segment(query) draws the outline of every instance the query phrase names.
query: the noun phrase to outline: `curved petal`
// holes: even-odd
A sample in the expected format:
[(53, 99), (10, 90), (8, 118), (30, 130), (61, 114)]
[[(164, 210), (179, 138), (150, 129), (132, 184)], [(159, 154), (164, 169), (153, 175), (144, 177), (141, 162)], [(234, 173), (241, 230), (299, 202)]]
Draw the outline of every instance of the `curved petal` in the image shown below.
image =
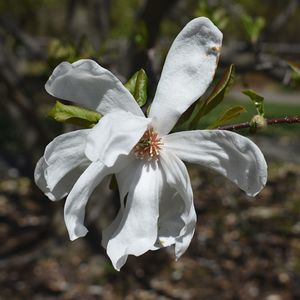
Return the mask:
[[(104, 248), (107, 248), (108, 241), (117, 229), (119, 226), (122, 220), (124, 212), (125, 206), (124, 200), (128, 193), (133, 179), (135, 174), (138, 170), (139, 169), (140, 161), (135, 159), (130, 163), (118, 173), (116, 175), (120, 197), (120, 208), (117, 215), (113, 221), (108, 227), (103, 230), (102, 235), (102, 241), (101, 243)], [(127, 257), (128, 256), (124, 257), (124, 258), (126, 262)]]
[(113, 165), (120, 155), (128, 155), (143, 135), (147, 128), (151, 120), (144, 117), (138, 117), (130, 113), (121, 111), (113, 113), (105, 115), (91, 131), (87, 139), (87, 143), (85, 151), (86, 156), (92, 161), (101, 160), (109, 167)]
[[(180, 224), (184, 223), (175, 239), (175, 253), (177, 259), (185, 252), (189, 245), (194, 233), (196, 222), (196, 215), (193, 202), (193, 195), (189, 175), (183, 162), (175, 155), (171, 152), (167, 151), (162, 151), (160, 155), (160, 160), (163, 168), (167, 183), (178, 192), (174, 194), (171, 203), (169, 199), (169, 211), (166, 205), (167, 212), (166, 219), (161, 219), (161, 227), (169, 228), (168, 222), (174, 223), (174, 219), (177, 226), (172, 229), (176, 231), (180, 228)], [(162, 205), (163, 210), (160, 215), (166, 214), (165, 210)], [(180, 200), (183, 205), (180, 205)], [(162, 201), (166, 201), (163, 198)], [(175, 209), (175, 205), (178, 207)], [(173, 205), (174, 207), (170, 209)]]
[(53, 201), (59, 200), (63, 198), (66, 194), (65, 190), (60, 193), (51, 192), (47, 185), (47, 183), (45, 177), (45, 169), (47, 166), (47, 164), (45, 162), (44, 157), (41, 157), (37, 163), (35, 168), (34, 175), (34, 179), (36, 184), (49, 199)]
[(92, 162), (88, 168), (85, 171), (79, 178), (73, 187), (66, 200), (64, 211), (64, 216), (67, 229), (68, 229), (70, 240), (74, 240), (80, 237), (85, 236), (88, 231), (86, 227), (83, 225), (84, 221), (85, 213), (85, 208), (88, 200), (95, 188), (103, 179), (107, 175), (111, 172), (104, 164), (98, 161), (99, 162)]
[(140, 162), (135, 174), (128, 174), (128, 176), (133, 176), (127, 199), (123, 216), (118, 228), (107, 243), (107, 253), (111, 260), (116, 270), (119, 270), (125, 263), (128, 255), (133, 255), (137, 256), (141, 255), (152, 248), (157, 238), (157, 223), (159, 211), (159, 203), (163, 182), (161, 171), (156, 162)]
[(190, 211), (182, 216), (185, 227), (181, 230), (180, 235), (176, 240), (175, 249), (175, 253), (176, 259), (179, 259), (185, 252), (189, 246), (195, 231), (195, 229), (197, 218), (195, 210), (194, 205), (192, 205)]
[(56, 67), (45, 86), (46, 91), (53, 96), (65, 100), (74, 102), (80, 105), (104, 114), (117, 110), (129, 111), (139, 116), (143, 116), (143, 113), (131, 94), (113, 74), (104, 68), (98, 65), (95, 61), (87, 59), (82, 59), (71, 64), (67, 62), (63, 62)]
[(87, 137), (90, 131), (89, 129), (83, 129), (64, 134), (57, 137), (50, 143), (46, 147), (44, 155), (45, 165), (44, 167), (45, 173), (44, 175), (47, 183), (47, 187), (52, 191), (55, 187), (61, 180), (64, 176), (74, 169), (81, 165), (87, 165), (88, 161), (84, 153), (86, 142)]
[(259, 148), (249, 139), (236, 133), (222, 130), (197, 130), (191, 131), (179, 132), (165, 136), (163, 140), (165, 148), (174, 153), (180, 158), (185, 161), (193, 163), (197, 163), (215, 170), (229, 179), (236, 184), (250, 196), (255, 196), (265, 186), (267, 178), (267, 165), (263, 155)]
[(195, 19), (188, 23), (175, 39), (168, 53), (157, 89), (156, 94), (150, 109), (149, 117), (153, 118), (155, 122), (155, 127), (160, 135), (167, 134), (172, 129), (183, 112), (204, 93), (212, 80), (215, 72), (222, 41), (222, 34), (216, 26), (207, 18), (201, 17)]
[(81, 166), (79, 166), (69, 172), (63, 177), (57, 183), (52, 190), (49, 189), (47, 183), (45, 176), (45, 172), (47, 165), (43, 157), (38, 161), (35, 170), (34, 175), (35, 181), (37, 185), (51, 201), (55, 201), (60, 200), (66, 196), (70, 191), (77, 180), (84, 170)]
[(186, 213), (183, 203), (184, 203), (182, 197), (178, 193), (173, 190), (168, 199), (164, 193), (161, 200), (160, 207), (158, 225), (158, 236), (155, 246), (150, 250), (156, 250), (162, 247), (167, 247), (175, 244), (175, 255), (177, 259), (184, 254), (190, 244), (192, 237), (193, 237), (196, 223), (196, 213), (193, 204), (191, 207), (190, 211)]
[(178, 238), (182, 229), (185, 225), (182, 216), (185, 210), (184, 202), (181, 197), (175, 189), (166, 184), (164, 187), (160, 201), (159, 208), (158, 231), (158, 235), (157, 240), (154, 246), (151, 250), (155, 250), (163, 247), (167, 247), (172, 245), (176, 243), (176, 238)]

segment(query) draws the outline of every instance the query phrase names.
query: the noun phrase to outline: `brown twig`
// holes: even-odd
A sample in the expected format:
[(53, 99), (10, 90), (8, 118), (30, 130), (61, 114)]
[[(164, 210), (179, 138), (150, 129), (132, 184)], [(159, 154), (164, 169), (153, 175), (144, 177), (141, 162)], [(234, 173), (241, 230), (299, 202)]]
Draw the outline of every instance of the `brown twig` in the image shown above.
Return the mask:
[[(300, 116), (285, 116), (287, 117), (279, 118), (274, 118), (266, 119), (267, 124), (269, 125), (282, 124), (286, 123), (287, 124), (296, 123), (300, 123)], [(216, 129), (221, 130), (235, 131), (237, 130), (251, 128), (250, 122), (245, 122), (243, 123), (233, 124), (229, 125), (221, 126)]]

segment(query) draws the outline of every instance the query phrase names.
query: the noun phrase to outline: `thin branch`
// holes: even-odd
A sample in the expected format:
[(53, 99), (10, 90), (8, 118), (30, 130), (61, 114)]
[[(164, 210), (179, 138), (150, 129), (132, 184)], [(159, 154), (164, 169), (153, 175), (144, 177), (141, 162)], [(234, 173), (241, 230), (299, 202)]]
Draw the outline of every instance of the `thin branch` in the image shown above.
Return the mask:
[[(274, 118), (266, 119), (267, 124), (270, 125), (283, 124), (300, 123), (300, 116), (287, 116), (283, 118)], [(242, 123), (227, 125), (218, 127), (217, 129), (220, 130), (236, 131), (237, 130), (251, 128), (250, 122), (244, 122), (246, 123)]]

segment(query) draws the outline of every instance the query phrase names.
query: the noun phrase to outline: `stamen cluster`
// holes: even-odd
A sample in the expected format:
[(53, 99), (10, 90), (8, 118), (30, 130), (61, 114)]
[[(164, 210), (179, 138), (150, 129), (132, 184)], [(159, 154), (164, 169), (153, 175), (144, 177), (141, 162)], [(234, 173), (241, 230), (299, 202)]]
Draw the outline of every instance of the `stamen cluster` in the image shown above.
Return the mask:
[(136, 145), (133, 150), (133, 151), (137, 158), (142, 159), (148, 159), (149, 161), (153, 159), (158, 159), (159, 153), (163, 144), (161, 141), (161, 138), (159, 138), (157, 132), (155, 132), (153, 128), (148, 128), (140, 140)]

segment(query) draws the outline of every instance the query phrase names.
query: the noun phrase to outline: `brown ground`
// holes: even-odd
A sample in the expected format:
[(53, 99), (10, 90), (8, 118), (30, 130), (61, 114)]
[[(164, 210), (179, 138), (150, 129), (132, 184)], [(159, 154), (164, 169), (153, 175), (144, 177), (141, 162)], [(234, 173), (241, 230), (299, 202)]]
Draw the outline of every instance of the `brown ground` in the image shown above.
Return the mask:
[(192, 181), (198, 218), (197, 229), (191, 245), (185, 255), (176, 263), (173, 259), (171, 249), (150, 252), (140, 257), (131, 257), (121, 272), (114, 271), (100, 244), (99, 230), (112, 211), (112, 203), (106, 203), (103, 208), (103, 216), (98, 214), (97, 198), (92, 200), (89, 206), (88, 219), (90, 231), (87, 237), (71, 243), (68, 239), (62, 217), (63, 203), (51, 203), (35, 188), (29, 178), (15, 178), (8, 174), (0, 183), (0, 258), (0, 300), (81, 299), (127, 300), (136, 299), (146, 300), (159, 299), (200, 299), (218, 300), (249, 299), (281, 300), (300, 299), (300, 165), (296, 163), (269, 161), (269, 180), (267, 186), (255, 200), (248, 198), (232, 184), (216, 174), (194, 167), (189, 167)]

